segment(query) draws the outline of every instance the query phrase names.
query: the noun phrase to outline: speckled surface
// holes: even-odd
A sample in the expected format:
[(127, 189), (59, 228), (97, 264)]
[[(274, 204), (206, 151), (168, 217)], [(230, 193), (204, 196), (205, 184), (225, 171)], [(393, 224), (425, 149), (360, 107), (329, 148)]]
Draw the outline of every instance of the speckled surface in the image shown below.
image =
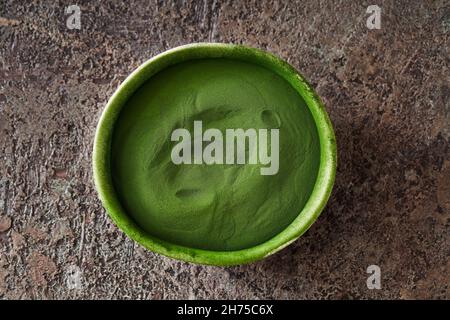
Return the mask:
[[(265, 298), (288, 299), (317, 298), (449, 298), (450, 248), (450, 92), (449, 69), (450, 8), (448, 1), (376, 1), (382, 8), (381, 30), (366, 29), (366, 9), (371, 1), (227, 1), (131, 2), (122, 4), (118, 1), (81, 2), (81, 30), (67, 30), (64, 9), (71, 1), (10, 1), (0, 0), (0, 139), (1, 151), (0, 174), (0, 299), (23, 298)], [(95, 127), (105, 102), (125, 76), (150, 57), (171, 47), (200, 40), (240, 43), (268, 50), (287, 60), (304, 74), (322, 97), (335, 127), (339, 153), (339, 163), (335, 188), (327, 208), (309, 231), (291, 246), (263, 261), (243, 266), (225, 268), (200, 266), (179, 262), (148, 252), (128, 239), (110, 222), (100, 204), (93, 186), (91, 168), (91, 152)], [(368, 290), (366, 268), (372, 264), (381, 266), (381, 290)]]

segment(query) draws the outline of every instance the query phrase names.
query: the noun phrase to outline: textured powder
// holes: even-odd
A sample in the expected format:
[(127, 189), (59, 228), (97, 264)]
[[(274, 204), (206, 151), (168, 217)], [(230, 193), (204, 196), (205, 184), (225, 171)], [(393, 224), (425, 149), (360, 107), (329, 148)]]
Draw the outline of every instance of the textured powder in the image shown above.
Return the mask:
[[(249, 63), (225, 59), (202, 59), (177, 64), (158, 73), (140, 87), (126, 103), (115, 126), (112, 145), (112, 164), (114, 185), (124, 208), (145, 231), (161, 239), (184, 246), (213, 250), (235, 250), (247, 248), (264, 242), (282, 231), (297, 217), (311, 194), (317, 175), (320, 156), (318, 134), (312, 117), (303, 99), (284, 79), (268, 69)], [(222, 131), (231, 128), (279, 129), (279, 172), (275, 175), (266, 176), (259, 174), (262, 164), (176, 165), (171, 161), (171, 151), (175, 143), (170, 141), (171, 133), (178, 128), (187, 128), (191, 133), (196, 120), (202, 121), (204, 129), (216, 128)]]

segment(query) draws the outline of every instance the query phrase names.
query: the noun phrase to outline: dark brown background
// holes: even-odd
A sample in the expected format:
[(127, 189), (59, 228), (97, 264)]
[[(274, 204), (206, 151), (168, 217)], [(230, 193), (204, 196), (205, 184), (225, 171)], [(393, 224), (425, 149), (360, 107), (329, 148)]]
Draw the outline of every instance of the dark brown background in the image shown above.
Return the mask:
[[(450, 126), (449, 53), (450, 11), (448, 1), (226, 1), (140, 2), (104, 1), (100, 2), (0, 1), (0, 298), (412, 298), (449, 298)], [(323, 98), (335, 128), (339, 153), (339, 163), (335, 187), (327, 208), (307, 234), (286, 249), (263, 261), (249, 265), (225, 268), (200, 266), (175, 261), (147, 251), (124, 236), (107, 218), (94, 189), (91, 170), (91, 151), (96, 124), (107, 99), (125, 76), (147, 59), (171, 47), (201, 41), (241, 43), (268, 50), (287, 60), (305, 75)], [(64, 8), (72, 3), (81, 6), (81, 30), (67, 30)], [(376, 3), (382, 7), (382, 30), (366, 29), (366, 7)], [(382, 290), (368, 290), (366, 268), (372, 264), (380, 265), (382, 273)]]

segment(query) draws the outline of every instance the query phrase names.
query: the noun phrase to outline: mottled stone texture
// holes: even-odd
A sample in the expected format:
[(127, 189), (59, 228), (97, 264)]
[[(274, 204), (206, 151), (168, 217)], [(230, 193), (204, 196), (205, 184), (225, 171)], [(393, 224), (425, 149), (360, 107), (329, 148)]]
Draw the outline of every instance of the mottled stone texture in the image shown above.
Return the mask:
[[(450, 246), (449, 218), (450, 206), (450, 113), (449, 53), (450, 13), (448, 1), (247, 1), (179, 1), (175, 2), (123, 1), (0, 1), (0, 299), (23, 298), (269, 298), (284, 299), (319, 298), (449, 298)], [(338, 142), (339, 162), (335, 187), (327, 208), (309, 231), (292, 245), (264, 261), (242, 266), (225, 268), (200, 266), (175, 261), (147, 251), (127, 238), (110, 221), (98, 200), (92, 181), (91, 160), (93, 137), (98, 118), (108, 98), (123, 79), (140, 64), (157, 53), (178, 45), (202, 41), (241, 43), (268, 50), (287, 60), (302, 72), (322, 96), (334, 125)], [(67, 30), (64, 9), (71, 4), (79, 4), (82, 12), (81, 30)], [(366, 6), (377, 3), (382, 9), (382, 30), (366, 29)], [(382, 290), (368, 290), (366, 268), (372, 264), (380, 265), (382, 273)]]

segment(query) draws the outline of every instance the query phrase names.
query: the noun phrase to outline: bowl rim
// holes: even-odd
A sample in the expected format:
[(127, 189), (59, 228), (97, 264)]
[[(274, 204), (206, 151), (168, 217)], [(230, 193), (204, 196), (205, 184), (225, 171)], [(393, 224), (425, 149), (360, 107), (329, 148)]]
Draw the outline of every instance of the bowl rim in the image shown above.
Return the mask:
[[(236, 44), (214, 43), (194, 43), (173, 48), (161, 53), (143, 63), (128, 76), (115, 91), (107, 103), (98, 122), (93, 145), (93, 173), (95, 186), (103, 206), (114, 223), (129, 237), (151, 251), (176, 259), (193, 263), (222, 266), (244, 264), (263, 259), (287, 246), (307, 231), (323, 210), (330, 196), (335, 179), (337, 160), (337, 152), (335, 136), (331, 122), (321, 100), (310, 85), (298, 71), (285, 61), (270, 53), (256, 48)], [(172, 65), (189, 60), (207, 58), (228, 58), (256, 64), (266, 68), (276, 73), (289, 82), (294, 89), (298, 92), (306, 103), (313, 117), (318, 132), (320, 145), (320, 163), (315, 185), (306, 203), (297, 216), (285, 229), (270, 239), (258, 245), (240, 250), (228, 251), (214, 251), (188, 247), (171, 243), (155, 237), (147, 233), (138, 226), (122, 207), (115, 191), (112, 180), (110, 166), (110, 151), (114, 124), (124, 104), (143, 83), (158, 72)]]

